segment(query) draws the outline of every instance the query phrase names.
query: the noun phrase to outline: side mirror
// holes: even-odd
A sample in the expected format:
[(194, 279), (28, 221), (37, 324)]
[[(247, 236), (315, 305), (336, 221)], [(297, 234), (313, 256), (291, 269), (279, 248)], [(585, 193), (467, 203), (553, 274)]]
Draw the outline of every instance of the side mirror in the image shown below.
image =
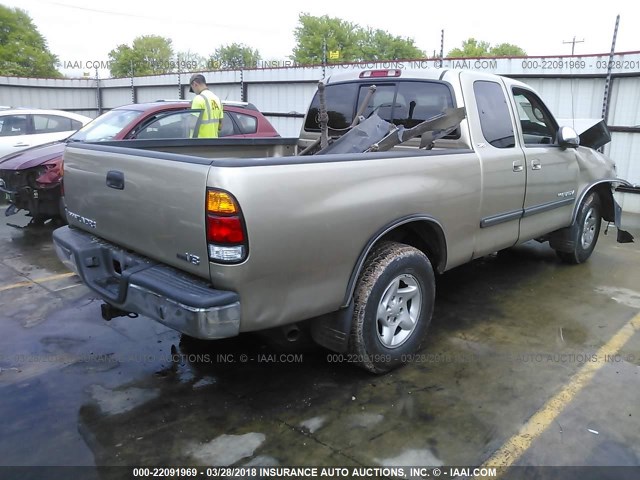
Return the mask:
[(578, 148), (580, 141), (579, 136), (573, 128), (567, 126), (559, 127), (558, 136), (558, 143), (561, 147), (566, 148)]

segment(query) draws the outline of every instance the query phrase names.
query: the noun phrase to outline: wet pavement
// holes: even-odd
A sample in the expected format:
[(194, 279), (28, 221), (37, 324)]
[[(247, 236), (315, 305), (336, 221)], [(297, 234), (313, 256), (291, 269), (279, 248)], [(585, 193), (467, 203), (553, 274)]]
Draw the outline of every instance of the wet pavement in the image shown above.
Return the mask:
[[(51, 227), (16, 229), (1, 222), (0, 231), (0, 466), (87, 466), (85, 477), (109, 478), (100, 466), (417, 466), (482, 465), (542, 409), (551, 424), (524, 446), (513, 465), (640, 466), (640, 333), (635, 319), (640, 309), (640, 246), (615, 244), (615, 235), (601, 236), (594, 255), (585, 265), (561, 265), (547, 245), (531, 243), (464, 265), (438, 278), (436, 309), (426, 344), (407, 366), (384, 376), (373, 376), (349, 364), (349, 359), (310, 345), (275, 346), (255, 335), (216, 342), (200, 342), (187, 339), (147, 318), (101, 320), (99, 301), (57, 261), (51, 243)], [(607, 359), (598, 359), (596, 353), (627, 325), (636, 330)], [(575, 392), (570, 387), (580, 370), (593, 361), (600, 365), (588, 382)], [(545, 403), (568, 385), (573, 393), (564, 404), (545, 410)], [(17, 215), (12, 222), (25, 226), (27, 219)]]

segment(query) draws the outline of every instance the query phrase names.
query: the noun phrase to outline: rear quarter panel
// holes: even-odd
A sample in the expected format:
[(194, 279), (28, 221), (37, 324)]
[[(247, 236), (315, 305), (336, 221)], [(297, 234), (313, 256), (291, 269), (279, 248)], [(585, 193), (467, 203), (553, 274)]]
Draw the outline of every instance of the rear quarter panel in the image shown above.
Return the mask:
[[(244, 214), (249, 240), (249, 257), (243, 264), (232, 266), (210, 263), (211, 280), (215, 287), (237, 291), (240, 295), (243, 312), (241, 330), (246, 331), (286, 324), (336, 310), (344, 305), (348, 283), (358, 258), (370, 239), (383, 228), (406, 216), (417, 214), (429, 215), (442, 223), (448, 246), (448, 267), (469, 261), (473, 248), (474, 234), (479, 227), (478, 212), (480, 185), (480, 166), (475, 152), (393, 158), (387, 153), (351, 155), (349, 161), (337, 161), (339, 156), (307, 157), (306, 163), (290, 164), (270, 164), (268, 159), (249, 167), (212, 167), (207, 186), (225, 189), (236, 197)], [(288, 161), (301, 161), (295, 157)]]

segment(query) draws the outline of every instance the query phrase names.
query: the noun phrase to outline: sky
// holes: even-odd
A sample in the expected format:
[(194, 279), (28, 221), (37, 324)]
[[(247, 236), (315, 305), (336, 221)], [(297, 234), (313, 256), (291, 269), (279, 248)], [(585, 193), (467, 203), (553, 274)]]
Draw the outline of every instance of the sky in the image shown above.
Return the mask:
[(504, 42), (518, 45), (531, 56), (551, 56), (572, 54), (570, 40), (583, 41), (575, 44), (575, 54), (609, 53), (617, 14), (621, 16), (616, 47), (617, 52), (640, 51), (640, 3), (615, 0), (590, 4), (567, 1), (535, 0), (528, 9), (526, 2), (502, 2), (491, 0), (432, 2), (390, 2), (323, 0), (318, 2), (249, 0), (213, 2), (203, 1), (196, 2), (111, 0), (107, 2), (85, 2), (78, 0), (0, 0), (0, 4), (26, 10), (47, 42), (50, 50), (63, 62), (74, 67), (60, 70), (68, 76), (81, 76), (87, 62), (108, 61), (108, 52), (121, 44), (130, 44), (135, 37), (142, 35), (160, 35), (171, 39), (175, 51), (187, 51), (207, 57), (218, 47), (235, 42), (245, 44), (259, 51), (263, 60), (287, 60), (295, 45), (294, 33), (300, 12), (318, 16), (327, 15), (413, 39), (417, 47), (431, 55), (440, 50), (441, 30), (444, 30), (444, 52), (460, 46), (469, 36), (495, 45)]

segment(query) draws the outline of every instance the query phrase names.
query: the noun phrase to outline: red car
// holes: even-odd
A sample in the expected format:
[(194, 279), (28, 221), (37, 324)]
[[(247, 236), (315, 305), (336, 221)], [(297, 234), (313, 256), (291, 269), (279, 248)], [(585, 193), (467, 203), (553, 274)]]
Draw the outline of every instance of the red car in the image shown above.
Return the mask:
[[(4, 215), (9, 216), (26, 209), (35, 225), (52, 218), (65, 218), (61, 201), (61, 181), (63, 170), (62, 157), (66, 144), (72, 142), (94, 142), (141, 139), (191, 138), (193, 121), (187, 121), (194, 116), (188, 101), (158, 101), (150, 103), (126, 105), (108, 111), (82, 128), (65, 140), (28, 149), (0, 158), (0, 195), (4, 195), (10, 204)], [(220, 137), (279, 137), (278, 133), (253, 104), (242, 102), (223, 102), (224, 116)]]

